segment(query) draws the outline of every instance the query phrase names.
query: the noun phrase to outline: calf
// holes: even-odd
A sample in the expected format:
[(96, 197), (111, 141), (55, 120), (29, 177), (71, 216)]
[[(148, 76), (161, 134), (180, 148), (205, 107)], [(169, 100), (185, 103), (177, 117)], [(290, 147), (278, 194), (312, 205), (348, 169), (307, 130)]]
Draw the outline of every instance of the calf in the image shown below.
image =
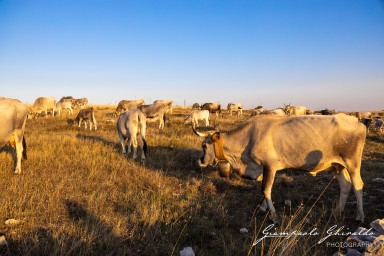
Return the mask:
[[(146, 128), (146, 116), (139, 110), (132, 110), (128, 111), (122, 112), (119, 116), (116, 127), (121, 144), (122, 148), (122, 153), (127, 156), (131, 152), (131, 144), (133, 148), (133, 152), (132, 159), (137, 159), (137, 149), (138, 145), (137, 138), (139, 138), (142, 152), (141, 155), (141, 162), (144, 162), (146, 157), (147, 145), (145, 140)], [(127, 155), (126, 149), (125, 142), (128, 138), (128, 153)]]
[(97, 124), (95, 116), (93, 107), (89, 108), (80, 110), (77, 116), (74, 120), (69, 119), (68, 122), (68, 124), (72, 125), (74, 122), (78, 123), (78, 127), (81, 127), (81, 124), (84, 119), (85, 122), (84, 128), (87, 129), (87, 121), (89, 121), (90, 125), (90, 130), (92, 130), (92, 125), (94, 125), (94, 129), (96, 132), (97, 128)]

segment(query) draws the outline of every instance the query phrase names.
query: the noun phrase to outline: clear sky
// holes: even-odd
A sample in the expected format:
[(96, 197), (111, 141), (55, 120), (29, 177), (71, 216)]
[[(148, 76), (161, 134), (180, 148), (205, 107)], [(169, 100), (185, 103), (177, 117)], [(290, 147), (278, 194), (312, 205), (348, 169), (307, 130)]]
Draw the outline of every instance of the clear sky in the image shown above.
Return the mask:
[(122, 99), (143, 98), (148, 104), (156, 99), (172, 99), (178, 105), (218, 101), (225, 105), (229, 102), (242, 102), (246, 109), (262, 105), (266, 108), (276, 108), (285, 104), (304, 105), (311, 109), (334, 108), (338, 110), (384, 110), (384, 1), (376, 0), (158, 0), (151, 1), (142, 0), (0, 0), (0, 96), (16, 98), (30, 104), (39, 96), (53, 96), (57, 99), (69, 95), (76, 98), (87, 97), (91, 104), (115, 104)]

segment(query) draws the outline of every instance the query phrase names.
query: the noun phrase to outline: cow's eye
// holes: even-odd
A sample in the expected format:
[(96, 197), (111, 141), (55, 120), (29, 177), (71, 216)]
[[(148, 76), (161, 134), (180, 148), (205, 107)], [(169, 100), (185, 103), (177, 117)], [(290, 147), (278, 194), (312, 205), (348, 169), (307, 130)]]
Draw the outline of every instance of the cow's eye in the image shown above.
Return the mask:
[(202, 143), (202, 147), (205, 151), (207, 148), (207, 147), (205, 143), (203, 145)]

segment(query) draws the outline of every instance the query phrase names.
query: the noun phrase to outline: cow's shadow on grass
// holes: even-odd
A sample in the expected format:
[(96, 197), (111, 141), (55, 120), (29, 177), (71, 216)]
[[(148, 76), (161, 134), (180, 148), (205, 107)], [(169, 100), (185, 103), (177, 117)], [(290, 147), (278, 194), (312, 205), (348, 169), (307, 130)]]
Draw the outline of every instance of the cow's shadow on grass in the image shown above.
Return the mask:
[[(16, 168), (17, 160), (16, 152), (15, 148), (14, 148), (8, 144), (0, 148), (0, 154), (4, 153), (8, 155), (9, 154), (12, 158), (13, 164), (13, 168), (14, 170)], [(21, 160), (23, 164), (24, 159), (22, 158)]]
[(107, 140), (99, 136), (86, 135), (82, 134), (77, 134), (76, 137), (78, 139), (86, 141), (90, 141), (95, 142), (102, 143), (103, 145), (112, 147), (116, 149), (119, 148), (120, 144), (118, 143)]

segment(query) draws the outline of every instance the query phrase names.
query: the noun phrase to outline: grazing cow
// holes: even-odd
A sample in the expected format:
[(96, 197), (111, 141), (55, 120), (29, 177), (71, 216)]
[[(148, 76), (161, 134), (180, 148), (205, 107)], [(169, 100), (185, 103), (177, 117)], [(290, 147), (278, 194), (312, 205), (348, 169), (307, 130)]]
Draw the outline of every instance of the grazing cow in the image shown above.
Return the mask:
[(209, 111), (207, 110), (193, 110), (190, 115), (187, 116), (184, 120), (184, 124), (190, 123), (191, 122), (193, 127), (199, 126), (198, 125), (198, 121), (201, 120), (205, 121), (205, 126), (208, 126), (209, 124)]
[(61, 113), (62, 108), (63, 109), (67, 109), (68, 110), (68, 114), (71, 115), (73, 114), (72, 103), (72, 101), (64, 100), (65, 101), (61, 101), (57, 102), (56, 107), (56, 108), (60, 117)]
[[(139, 138), (142, 152), (141, 153), (141, 161), (144, 162), (146, 157), (147, 145), (145, 140), (146, 128), (146, 118), (144, 114), (139, 110), (133, 110), (127, 111), (121, 113), (118, 119), (117, 124), (117, 130), (120, 140), (122, 148), (122, 153), (128, 157), (131, 151), (131, 144), (133, 148), (133, 153), (132, 158), (135, 159), (137, 158), (137, 151), (138, 143), (137, 138)], [(128, 155), (126, 149), (125, 142), (128, 138)]]
[(354, 117), (343, 114), (338, 114), (331, 116), (322, 116), (318, 115), (304, 116), (277, 117), (263, 115), (252, 117), (235, 129), (224, 133), (215, 131), (203, 133), (193, 129), (196, 134), (205, 138), (202, 144), (203, 151), (199, 161), (201, 168), (218, 161), (221, 176), (230, 176), (231, 168), (242, 177), (252, 179), (260, 178), (262, 173), (262, 189), (273, 221), (277, 218), (276, 211), (272, 203), (271, 195), (272, 187), (276, 171), (289, 168), (302, 170), (314, 175), (321, 171), (332, 167), (335, 171), (341, 189), (338, 210), (342, 213), (352, 184), (357, 201), (357, 214), (356, 219), (363, 222), (364, 218), (362, 192), (364, 184), (360, 175), (360, 171), (363, 149), (366, 137), (365, 127)]
[(297, 106), (285, 105), (284, 110), (285, 112), (288, 116), (293, 115), (297, 116), (300, 115), (306, 115), (306, 107), (302, 106)]
[(167, 110), (164, 104), (150, 104), (148, 105), (142, 105), (138, 107), (139, 110), (143, 112), (147, 119), (154, 119), (159, 118), (159, 129), (163, 129), (166, 121), (166, 117), (165, 114)]
[(220, 113), (221, 115), (221, 104), (216, 102), (214, 103), (206, 103), (201, 106), (201, 110), (207, 110), (211, 113), (215, 113), (217, 117), (218, 116), (219, 116)]
[(92, 106), (91, 108), (83, 109), (80, 110), (77, 116), (74, 120), (70, 119), (68, 120), (68, 124), (73, 125), (75, 122), (78, 123), (78, 127), (81, 127), (82, 120), (83, 121), (85, 122), (84, 126), (86, 130), (87, 128), (87, 121), (89, 121), (90, 125), (90, 130), (92, 130), (92, 126), (94, 126), (94, 129), (96, 132), (97, 128), (97, 122), (94, 114), (94, 110)]
[(195, 110), (200, 109), (200, 107), (199, 103), (194, 103), (192, 106), (192, 110), (194, 110), (197, 109)]
[(370, 118), (362, 118), (361, 121), (364, 125), (366, 128), (366, 133), (369, 134), (369, 129), (371, 125), (373, 120)]
[(16, 154), (15, 173), (20, 174), (21, 172), (21, 158), (27, 159), (26, 147), (26, 143), (24, 135), (25, 126), (27, 118), (29, 111), (28, 107), (17, 100), (11, 99), (4, 99), (0, 101), (0, 118), (1, 122), (0, 131), (0, 147), (2, 147), (8, 143), (15, 148)]
[(88, 99), (84, 97), (85, 98), (76, 99), (72, 99), (73, 105), (74, 108), (78, 108), (82, 109), (86, 107), (88, 103)]
[(280, 108), (272, 110), (266, 110), (261, 113), (263, 115), (281, 116), (286, 116), (286, 114), (284, 110)]
[(52, 116), (54, 116), (55, 109), (56, 105), (56, 101), (54, 97), (40, 97), (36, 99), (33, 106), (32, 107), (31, 112), (31, 116), (33, 117), (37, 117), (37, 115), (44, 111), (45, 113), (46, 118), (48, 114), (48, 110), (52, 109)]
[(138, 108), (140, 106), (144, 104), (144, 100), (142, 99), (139, 99), (135, 100), (121, 100), (118, 104), (117, 108), (116, 108), (114, 116), (116, 117), (117, 116), (122, 112), (128, 110), (134, 110)]
[(375, 130), (377, 131), (381, 131), (379, 132), (383, 133), (384, 122), (383, 121), (381, 118), (382, 117), (375, 117)]
[(243, 105), (241, 103), (229, 103), (227, 106), (227, 110), (228, 110), (231, 116), (232, 116), (232, 112), (237, 112), (237, 116), (238, 116), (242, 115)]
[(166, 108), (167, 112), (166, 110), (167, 113), (169, 111), (171, 115), (173, 112), (173, 105), (172, 107), (173, 101), (171, 100), (156, 100), (152, 103), (155, 104), (163, 104)]

